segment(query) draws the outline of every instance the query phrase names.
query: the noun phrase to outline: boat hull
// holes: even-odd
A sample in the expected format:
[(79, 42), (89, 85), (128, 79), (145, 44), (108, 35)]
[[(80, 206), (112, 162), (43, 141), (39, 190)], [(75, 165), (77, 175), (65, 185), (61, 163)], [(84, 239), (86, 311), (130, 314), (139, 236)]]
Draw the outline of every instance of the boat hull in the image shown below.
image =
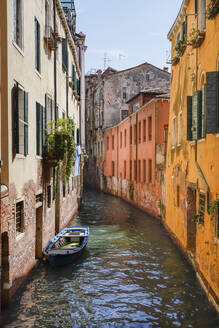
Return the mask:
[[(68, 227), (64, 229), (51, 240), (47, 246), (43, 251), (43, 253), (48, 262), (54, 266), (62, 266), (73, 262), (79, 258), (84, 250), (88, 241), (89, 233), (89, 227)], [(63, 243), (63, 238), (66, 239), (66, 238), (71, 240), (71, 242), (63, 245), (63, 244), (59, 245), (61, 239)], [(76, 241), (80, 241), (80, 243), (73, 243)]]

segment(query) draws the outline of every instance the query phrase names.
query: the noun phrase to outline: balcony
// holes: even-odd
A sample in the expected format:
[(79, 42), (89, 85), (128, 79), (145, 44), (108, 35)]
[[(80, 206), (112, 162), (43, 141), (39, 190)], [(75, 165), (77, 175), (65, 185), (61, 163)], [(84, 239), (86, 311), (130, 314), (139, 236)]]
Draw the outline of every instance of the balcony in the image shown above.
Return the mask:
[(45, 34), (44, 39), (46, 42), (50, 50), (52, 51), (56, 50), (57, 46), (55, 37), (52, 29), (51, 26), (46, 26), (45, 29)]
[(192, 36), (190, 40), (189, 39), (189, 43), (193, 48), (197, 48), (200, 47), (200, 46), (204, 40), (205, 38), (205, 32), (200, 32), (202, 31), (197, 30)]

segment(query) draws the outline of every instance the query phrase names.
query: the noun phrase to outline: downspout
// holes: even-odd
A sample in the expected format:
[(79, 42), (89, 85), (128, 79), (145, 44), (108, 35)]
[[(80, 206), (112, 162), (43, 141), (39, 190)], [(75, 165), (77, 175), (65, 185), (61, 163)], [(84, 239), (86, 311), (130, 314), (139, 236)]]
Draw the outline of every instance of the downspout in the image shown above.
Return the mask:
[[(55, 121), (57, 122), (58, 115), (57, 110), (57, 64), (56, 66), (57, 61), (56, 50), (54, 52), (54, 98), (55, 114)], [(54, 27), (54, 31), (56, 31), (56, 0), (53, 0), (53, 13)]]
[[(198, 172), (207, 191), (207, 210), (209, 214), (209, 199), (210, 189), (206, 179), (202, 171), (197, 159), (198, 147), (197, 140), (195, 140), (195, 164), (197, 168)], [(198, 75), (198, 47), (196, 50), (196, 65), (195, 69), (196, 79), (196, 90), (197, 92)], [(196, 17), (197, 21), (197, 31), (198, 29), (198, 12)]]

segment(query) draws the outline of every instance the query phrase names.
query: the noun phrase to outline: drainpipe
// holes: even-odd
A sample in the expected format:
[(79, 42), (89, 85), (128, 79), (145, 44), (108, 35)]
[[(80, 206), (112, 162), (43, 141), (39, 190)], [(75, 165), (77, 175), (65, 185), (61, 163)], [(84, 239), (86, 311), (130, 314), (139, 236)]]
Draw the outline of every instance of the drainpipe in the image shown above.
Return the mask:
[[(209, 199), (210, 189), (206, 179), (202, 171), (197, 159), (198, 147), (197, 140), (195, 140), (195, 164), (197, 168), (199, 174), (207, 191), (207, 210), (209, 214)], [(196, 66), (195, 70), (196, 78), (196, 90), (197, 92), (198, 75), (198, 47), (196, 50)], [(198, 31), (198, 12), (197, 17), (196, 16), (197, 22), (196, 26)]]
[[(58, 117), (57, 108), (57, 68), (56, 61), (57, 63), (56, 49), (54, 52), (54, 98), (55, 114), (55, 120), (56, 122)], [(56, 31), (56, 0), (53, 0), (53, 13), (54, 27), (54, 31)]]

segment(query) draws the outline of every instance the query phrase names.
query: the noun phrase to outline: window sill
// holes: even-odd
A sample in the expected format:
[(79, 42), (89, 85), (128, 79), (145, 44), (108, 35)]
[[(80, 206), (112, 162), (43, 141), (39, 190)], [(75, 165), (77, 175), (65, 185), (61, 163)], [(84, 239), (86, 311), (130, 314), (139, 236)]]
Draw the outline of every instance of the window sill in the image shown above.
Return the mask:
[(190, 146), (194, 146), (195, 145), (195, 141), (189, 141)]
[(216, 136), (216, 138), (219, 138), (219, 133), (217, 133)]
[(201, 138), (203, 139), (199, 139), (198, 142), (199, 143), (206, 141), (205, 140), (205, 138)]
[(18, 159), (25, 159), (27, 157), (23, 154), (16, 154), (15, 158), (16, 157)]
[(43, 159), (43, 157), (39, 155), (36, 155), (35, 158), (41, 160)]
[(175, 145), (172, 145), (171, 148), (173, 151), (175, 149)]
[(35, 69), (35, 72), (40, 79), (42, 78), (41, 74)]
[(20, 233), (16, 232), (16, 241), (18, 241), (24, 238), (25, 233), (24, 232)]
[(13, 45), (24, 58), (24, 52), (23, 51), (17, 44), (13, 39), (12, 42)]
[(177, 144), (177, 147), (181, 147), (181, 144)]

